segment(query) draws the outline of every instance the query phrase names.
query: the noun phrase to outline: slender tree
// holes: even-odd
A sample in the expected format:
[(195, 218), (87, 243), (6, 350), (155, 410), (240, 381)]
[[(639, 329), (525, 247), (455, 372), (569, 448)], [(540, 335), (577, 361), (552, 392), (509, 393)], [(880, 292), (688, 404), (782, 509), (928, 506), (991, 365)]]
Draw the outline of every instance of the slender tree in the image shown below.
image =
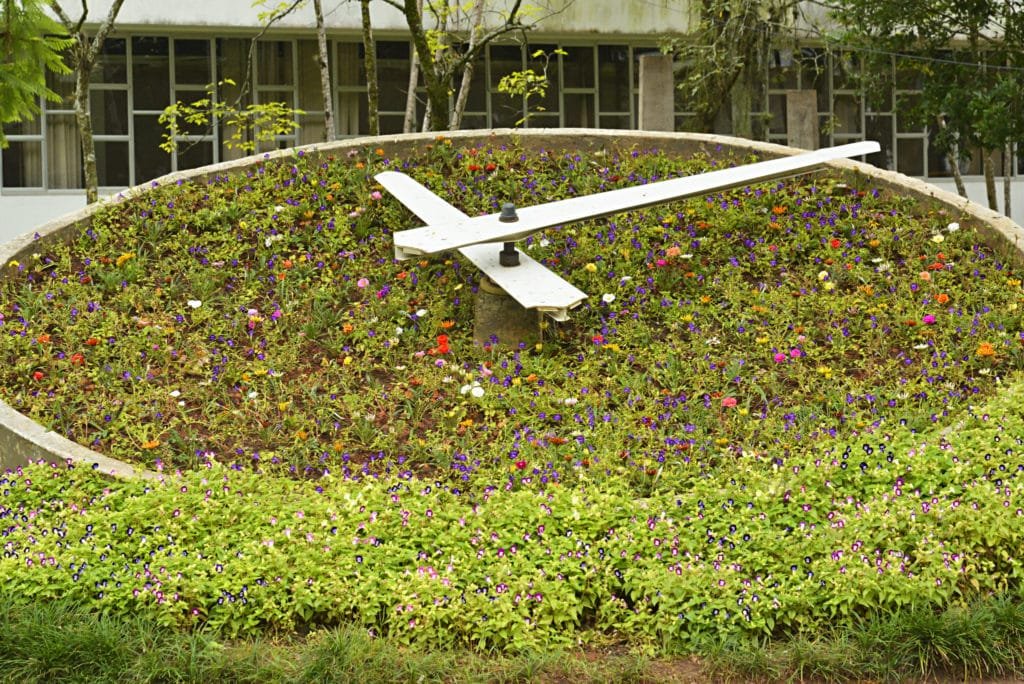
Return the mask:
[(321, 0), (313, 0), (316, 23), (318, 47), (318, 62), (324, 111), (324, 120), (325, 124), (324, 141), (335, 140), (336, 134), (334, 119), (333, 100), (329, 67), (328, 46), (322, 4)]
[(89, 12), (87, 0), (81, 0), (81, 15), (74, 22), (57, 0), (50, 0), (49, 5), (68, 33), (72, 42), (69, 49), (71, 64), (76, 77), (74, 96), (76, 120), (80, 137), (87, 203), (92, 203), (98, 199), (98, 179), (95, 146), (90, 108), (90, 94), (91, 74), (99, 59), (104, 41), (113, 27), (124, 0), (113, 0), (106, 16), (90, 38), (84, 28)]
[(372, 29), (369, 5), (370, 0), (360, 0), (364, 51), (364, 66), (367, 84), (368, 112), (369, 135), (379, 135), (379, 85), (376, 61), (376, 44)]

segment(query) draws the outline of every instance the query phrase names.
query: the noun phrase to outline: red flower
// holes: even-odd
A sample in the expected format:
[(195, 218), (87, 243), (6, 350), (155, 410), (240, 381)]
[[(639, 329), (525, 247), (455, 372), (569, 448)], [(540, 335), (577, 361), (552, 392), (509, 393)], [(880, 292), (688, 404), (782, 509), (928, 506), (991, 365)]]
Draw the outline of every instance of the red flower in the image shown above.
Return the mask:
[(475, 163), (473, 163), (468, 165), (468, 170), (472, 172), (478, 172), (482, 170), (481, 166)]
[(95, 346), (99, 344), (99, 340), (95, 337), (91, 337), (87, 339), (85, 343), (89, 346)]
[(485, 167), (485, 171), (489, 173), (495, 171), (497, 167), (497, 165), (493, 162), (488, 162)]
[(447, 335), (442, 334), (437, 336), (437, 345), (436, 351), (440, 354), (448, 354), (450, 351), (449, 343), (449, 339)]
[(837, 238), (833, 238), (830, 242), (831, 247), (834, 249), (838, 249), (841, 245), (841, 241)]
[(70, 356), (70, 361), (72, 365), (85, 365), (85, 359), (84, 355), (80, 352), (76, 352)]
[(41, 381), (45, 376), (45, 374), (41, 371), (38, 370), (32, 373), (32, 378), (36, 381)]
[(518, 470), (522, 470), (526, 468), (528, 463), (524, 460), (519, 460), (515, 462), (515, 466)]

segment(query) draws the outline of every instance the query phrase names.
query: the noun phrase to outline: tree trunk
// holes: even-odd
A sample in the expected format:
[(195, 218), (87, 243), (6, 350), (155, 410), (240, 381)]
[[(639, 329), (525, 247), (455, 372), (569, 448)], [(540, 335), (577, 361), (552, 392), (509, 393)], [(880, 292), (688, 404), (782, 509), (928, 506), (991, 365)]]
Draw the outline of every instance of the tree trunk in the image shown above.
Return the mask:
[[(474, 74), (476, 60), (471, 59), (464, 66), (460, 87), (449, 125), (449, 130), (456, 130), (460, 128), (470, 92), (472, 80)], [(472, 52), (476, 45), (482, 25), (483, 18), (484, 0), (476, 0), (469, 38), (468, 52)]]
[(998, 203), (995, 182), (994, 162), (991, 149), (985, 149), (983, 152), (983, 169), (987, 199), (989, 207), (994, 211), (998, 211)]
[[(967, 191), (960, 170), (959, 147), (954, 141), (947, 155), (947, 160), (951, 168), (958, 194), (965, 199), (967, 198)], [(936, 122), (940, 130), (945, 130), (947, 126), (944, 115), (936, 114)]]
[(1004, 199), (1003, 214), (1008, 217), (1012, 215), (1011, 186), (1012, 160), (1013, 147), (1012, 143), (1007, 144), (1003, 152), (1003, 183)]
[(89, 45), (87, 36), (79, 33), (74, 50), (74, 60), (76, 64), (76, 81), (74, 94), (76, 122), (78, 127), (82, 157), (82, 166), (86, 195), (86, 203), (90, 204), (98, 200), (98, 175), (96, 161), (95, 145), (91, 120), (89, 91), (91, 76), (92, 64), (88, 57)]
[(328, 48), (322, 6), (322, 0), (314, 0), (314, 9), (316, 17), (318, 48), (318, 60), (320, 72), (325, 124), (324, 140), (329, 142), (335, 139), (336, 133), (334, 121), (333, 100), (329, 67)]
[[(416, 104), (417, 100), (416, 91), (419, 79), (419, 62), (418, 53), (415, 49), (411, 55), (405, 115), (403, 123), (403, 133), (409, 133), (414, 132), (416, 127)], [(421, 17), (422, 15), (422, 0), (418, 0), (416, 10)]]
[(379, 135), (379, 87), (376, 62), (376, 52), (375, 41), (372, 30), (369, 6), (369, 0), (360, 0), (361, 6), (364, 52), (364, 66), (367, 83), (368, 113), (368, 122), (369, 134), (374, 136)]
[(431, 112), (430, 121), (430, 130), (441, 132), (446, 130), (450, 117), (450, 111), (448, 87), (445, 81), (437, 72), (435, 59), (428, 42), (421, 15), (414, 0), (405, 0), (405, 15), (419, 60)]

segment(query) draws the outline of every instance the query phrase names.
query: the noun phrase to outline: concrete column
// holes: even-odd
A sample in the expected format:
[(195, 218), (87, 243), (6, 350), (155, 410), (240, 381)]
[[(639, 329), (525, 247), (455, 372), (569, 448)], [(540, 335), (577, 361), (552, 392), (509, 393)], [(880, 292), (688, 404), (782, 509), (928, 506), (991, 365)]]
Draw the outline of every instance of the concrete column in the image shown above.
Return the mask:
[(674, 84), (671, 55), (644, 54), (639, 57), (639, 101), (638, 130), (675, 131), (674, 110)]
[(497, 338), (498, 344), (506, 347), (515, 348), (521, 344), (532, 345), (541, 340), (540, 314), (535, 310), (526, 309), (486, 276), (482, 276), (474, 301), (474, 341), (481, 345), (493, 344), (493, 337)]
[(813, 90), (786, 90), (786, 104), (787, 144), (792, 147), (808, 150), (818, 149), (820, 140), (817, 111), (817, 93)]

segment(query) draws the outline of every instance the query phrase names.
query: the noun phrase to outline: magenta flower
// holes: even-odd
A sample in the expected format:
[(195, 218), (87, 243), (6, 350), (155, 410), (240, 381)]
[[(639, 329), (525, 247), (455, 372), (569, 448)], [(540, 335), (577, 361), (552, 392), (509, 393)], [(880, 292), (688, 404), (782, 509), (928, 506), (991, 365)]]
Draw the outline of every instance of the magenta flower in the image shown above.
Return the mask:
[(935, 324), (936, 320), (935, 316), (931, 314), (925, 314), (922, 319), (923, 323), (928, 324), (926, 325), (931, 325)]
[(782, 363), (786, 361), (786, 355), (780, 352), (777, 352), (774, 356), (774, 361), (777, 363)]

